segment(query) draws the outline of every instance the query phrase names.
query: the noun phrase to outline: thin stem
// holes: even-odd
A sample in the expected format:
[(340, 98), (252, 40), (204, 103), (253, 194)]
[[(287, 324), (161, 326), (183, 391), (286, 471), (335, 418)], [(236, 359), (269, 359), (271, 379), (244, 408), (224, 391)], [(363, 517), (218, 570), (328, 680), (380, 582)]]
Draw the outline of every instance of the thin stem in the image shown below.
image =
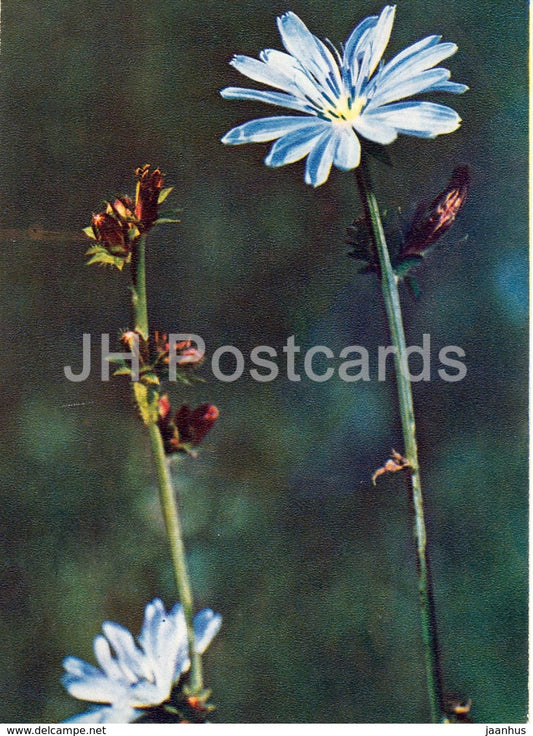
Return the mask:
[(168, 463), (159, 429), (155, 423), (148, 426), (157, 476), (160, 500), (167, 534), (169, 541), (176, 582), (180, 601), (183, 607), (185, 617), (191, 662), (190, 688), (193, 693), (200, 694), (203, 690), (201, 658), (194, 648), (193, 599), (187, 571), (185, 550), (178, 508)]
[(407, 471), (414, 513), (414, 536), (416, 547), (419, 602), (424, 646), (427, 685), (432, 723), (440, 723), (443, 717), (443, 697), (434, 606), (427, 551), (427, 541), (417, 447), (415, 419), (410, 379), (409, 378), (405, 336), (398, 287), (398, 279), (392, 267), (378, 205), (374, 194), (366, 161), (363, 159), (357, 171), (357, 182), (366, 217), (371, 229), (379, 262), (382, 290), (394, 353), (395, 368), (403, 436), (405, 448), (404, 453), (409, 466)]
[(142, 234), (136, 241), (132, 254), (132, 301), (134, 320), (134, 329), (141, 334), (144, 339), (148, 340), (148, 320), (145, 259), (146, 239), (146, 234)]
[[(186, 624), (189, 654), (191, 663), (190, 678), (190, 692), (200, 695), (203, 691), (203, 684), (201, 658), (200, 654), (196, 652), (193, 620), (194, 606), (187, 568), (185, 550), (178, 506), (168, 463), (160, 431), (156, 423), (149, 423), (148, 428), (153, 458), (156, 470), (160, 501), (171, 552), (172, 563), (180, 601), (182, 605)], [(137, 240), (132, 255), (132, 305), (135, 328), (146, 341), (149, 334), (146, 283), (145, 256), (146, 235), (142, 234)]]

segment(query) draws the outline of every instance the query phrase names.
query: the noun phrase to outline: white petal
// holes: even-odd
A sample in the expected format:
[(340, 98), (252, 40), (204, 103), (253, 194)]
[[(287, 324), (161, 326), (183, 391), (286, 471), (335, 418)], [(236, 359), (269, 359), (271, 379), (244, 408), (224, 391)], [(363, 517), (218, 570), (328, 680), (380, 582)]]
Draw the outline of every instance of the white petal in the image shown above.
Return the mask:
[(63, 659), (63, 666), (67, 673), (73, 677), (77, 678), (81, 678), (103, 674), (96, 667), (76, 657), (70, 656)]
[(244, 56), (235, 56), (231, 63), (237, 70), (258, 82), (279, 88), (305, 102), (311, 102), (318, 109), (322, 108), (325, 103), (321, 88), (314, 79), (309, 77), (295, 58), (281, 51), (267, 49), (260, 53), (261, 62)]
[(390, 38), (395, 14), (395, 6), (386, 6), (382, 11), (378, 19), (373, 35), (371, 47), (371, 52), (367, 74), (368, 78), (372, 75), (382, 57)]
[(187, 650), (187, 634), (183, 610), (181, 606), (177, 606), (174, 610), (162, 617), (157, 632), (157, 641), (152, 654), (152, 665), (155, 677), (155, 682), (159, 690), (170, 692), (173, 682), (175, 670), (179, 659), (182, 659)]
[(368, 140), (383, 145), (387, 145), (393, 142), (397, 137), (397, 132), (395, 128), (381, 120), (374, 120), (371, 115), (365, 113), (354, 121), (353, 126), (355, 130)]
[(230, 63), (236, 70), (253, 80), (263, 84), (277, 88), (289, 93), (293, 93), (295, 86), (294, 81), (289, 78), (274, 64), (270, 64), (242, 55), (235, 55)]
[(155, 598), (153, 601), (146, 605), (143, 623), (139, 637), (139, 642), (147, 657), (152, 661), (157, 645), (157, 639), (160, 622), (165, 613), (165, 609), (161, 599)]
[(165, 681), (160, 684), (146, 681), (142, 681), (131, 687), (128, 693), (128, 703), (137, 708), (158, 706), (169, 698), (173, 683), (172, 678), (168, 677)]
[(106, 676), (111, 679), (124, 680), (124, 674), (115, 658), (112, 655), (109, 643), (105, 637), (101, 635), (95, 637), (93, 644), (93, 648), (96, 659)]
[(378, 20), (378, 16), (368, 16), (359, 23), (354, 29), (346, 41), (344, 49), (344, 62), (347, 66), (351, 66), (353, 59), (359, 55), (364, 44), (361, 42), (364, 36), (368, 39), (368, 30), (374, 27)]
[(378, 86), (375, 94), (370, 101), (367, 107), (367, 110), (373, 109), (381, 105), (406, 98), (434, 88), (435, 85), (439, 85), (448, 80), (450, 76), (450, 71), (446, 69), (438, 68), (424, 71), (417, 75), (410, 77), (406, 77), (396, 83), (385, 82)]
[(323, 134), (324, 130), (330, 128), (331, 124), (324, 121), (319, 120), (315, 121), (310, 121), (310, 125), (304, 128), (288, 133), (277, 140), (271, 148), (265, 160), (265, 164), (271, 167), (277, 167), (296, 162), (304, 157), (311, 151), (319, 137)]
[(330, 50), (315, 36), (310, 32), (298, 16), (290, 11), (276, 19), (284, 48), (298, 60), (304, 69), (314, 76), (317, 81), (324, 87), (324, 91), (328, 91), (334, 95), (339, 95), (341, 91), (341, 77), (338, 65)]
[(307, 158), (305, 173), (305, 182), (315, 187), (319, 186), (327, 180), (332, 166), (334, 153), (336, 145), (336, 140), (329, 129), (319, 138), (314, 147), (310, 152)]
[(468, 85), (449, 81), (439, 84), (431, 85), (433, 86), (426, 91), (444, 92), (456, 94), (461, 94), (469, 90)]
[(104, 710), (102, 723), (130, 723), (135, 721), (143, 715), (142, 711), (125, 704), (118, 706), (113, 706)]
[(363, 116), (367, 121), (376, 124), (381, 123), (395, 128), (398, 132), (416, 136), (432, 138), (438, 135), (452, 132), (459, 127), (461, 120), (458, 114), (452, 109), (446, 106), (434, 103), (412, 101), (414, 102), (395, 103), (387, 106), (383, 106), (367, 113)]
[(249, 121), (228, 131), (221, 140), (224, 144), (235, 145), (256, 142), (267, 142), (273, 140), (293, 131), (316, 124), (316, 119), (300, 116), (276, 116), (272, 117), (261, 118)]
[(360, 142), (355, 133), (351, 128), (340, 128), (337, 134), (337, 142), (333, 162), (336, 167), (344, 171), (352, 170), (358, 166), (360, 162), (361, 150)]
[(291, 95), (285, 93), (273, 92), (244, 88), (232, 87), (228, 87), (220, 91), (221, 96), (226, 99), (250, 100), (262, 102), (307, 113), (314, 113), (313, 106)]
[(102, 629), (105, 635), (112, 646), (117, 656), (117, 662), (125, 676), (132, 682), (136, 681), (141, 677), (146, 677), (150, 674), (145, 665), (142, 653), (136, 646), (132, 635), (126, 628), (113, 622), (107, 621), (102, 625)]
[(219, 630), (222, 622), (222, 618), (219, 614), (215, 614), (211, 609), (205, 609), (197, 613), (194, 619), (195, 641), (195, 650), (201, 654), (205, 651)]
[(419, 41), (410, 45), (393, 57), (390, 61), (385, 64), (383, 71), (387, 73), (391, 73), (402, 63), (418, 54), (424, 50), (435, 46), (439, 43), (442, 37), (439, 35), (432, 35), (422, 39)]
[(123, 699), (124, 695), (127, 691), (127, 685), (116, 680), (111, 680), (102, 673), (97, 670), (98, 674), (80, 679), (67, 674), (63, 676), (62, 683), (71, 696), (83, 700), (100, 703), (111, 703)]
[[(380, 84), (390, 84), (397, 83), (418, 74), (423, 71), (433, 68), (437, 64), (452, 55), (457, 51), (457, 46), (453, 43), (439, 43), (408, 54), (398, 64), (397, 60), (400, 55), (396, 57), (383, 68), (380, 78)], [(401, 53), (406, 53), (411, 47), (409, 47)]]

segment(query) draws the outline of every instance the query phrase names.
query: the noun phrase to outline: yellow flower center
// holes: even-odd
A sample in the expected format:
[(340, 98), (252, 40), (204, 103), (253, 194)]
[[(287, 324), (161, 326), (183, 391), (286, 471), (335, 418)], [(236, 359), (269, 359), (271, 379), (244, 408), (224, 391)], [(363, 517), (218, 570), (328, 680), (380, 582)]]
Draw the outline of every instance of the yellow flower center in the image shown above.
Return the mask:
[(334, 108), (326, 111), (326, 115), (334, 122), (343, 123), (347, 122), (350, 123), (359, 117), (367, 101), (366, 97), (362, 96), (353, 99), (346, 94), (339, 98)]

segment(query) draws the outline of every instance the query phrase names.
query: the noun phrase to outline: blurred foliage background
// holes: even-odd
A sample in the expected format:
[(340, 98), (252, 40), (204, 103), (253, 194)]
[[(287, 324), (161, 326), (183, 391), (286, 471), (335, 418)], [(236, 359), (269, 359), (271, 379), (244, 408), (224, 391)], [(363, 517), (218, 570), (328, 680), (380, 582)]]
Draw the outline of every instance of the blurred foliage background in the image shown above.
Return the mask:
[[(370, 476), (401, 443), (392, 373), (385, 384), (376, 379), (377, 345), (389, 344), (375, 276), (357, 276), (344, 241), (344, 228), (361, 212), (353, 175), (336, 172), (316, 192), (303, 184), (301, 164), (270, 171), (262, 163), (266, 146), (223, 147), (218, 140), (232, 125), (272, 111), (256, 104), (222, 101), (218, 89), (245, 81), (226, 64), (234, 51), (255, 56), (261, 48), (280, 46), (274, 17), (291, 7), (317, 35), (341, 42), (359, 19), (382, 8), (369, 0), (286, 1), (78, 0), (3, 4), (1, 64), (1, 142), (2, 418), (1, 692), (3, 722), (57, 721), (84, 709), (60, 685), (62, 657), (71, 653), (93, 661), (92, 640), (107, 618), (139, 631), (144, 604), (158, 594), (171, 606), (175, 595), (146, 437), (133, 412), (126, 380), (98, 380), (98, 336), (129, 326), (127, 277), (86, 266), (80, 232), (106, 196), (134, 191), (133, 170), (145, 161), (162, 168), (181, 208), (182, 224), (159, 229), (151, 238), (148, 267), (152, 328), (200, 333), (210, 352), (228, 343), (248, 354), (255, 345), (271, 345), (280, 352), (280, 375), (273, 383), (255, 383), (247, 373), (235, 383), (217, 382), (204, 366), (205, 384), (170, 387), (171, 401), (215, 402), (222, 414), (197, 459), (175, 465), (198, 609), (207, 605), (224, 614), (224, 626), (204, 661), (220, 722), (419, 722), (427, 716), (408, 501), (401, 481), (391, 476), (372, 488)], [(459, 131), (431, 142), (401, 137), (390, 149), (394, 166), (373, 165), (380, 204), (408, 211), (443, 188), (456, 164), (467, 162), (472, 168), (472, 193), (458, 224), (418, 273), (424, 296), (417, 304), (404, 294), (408, 344), (420, 344), (424, 331), (431, 334), (433, 381), (414, 385), (444, 671), (448, 691), (473, 700), (472, 716), (479, 722), (524, 721), (527, 707), (527, 331), (527, 2), (401, 0), (387, 56), (431, 32), (458, 43), (460, 51), (446, 64), (472, 91), (451, 101), (465, 121)], [(372, 357), (372, 382), (288, 382), (281, 348), (291, 334), (303, 350), (320, 343), (339, 353), (346, 345), (365, 345)], [(467, 377), (457, 384), (436, 377), (439, 348), (452, 344), (466, 350)], [(94, 334), (93, 374), (77, 385), (64, 379), (63, 365), (80, 368), (83, 332)]]

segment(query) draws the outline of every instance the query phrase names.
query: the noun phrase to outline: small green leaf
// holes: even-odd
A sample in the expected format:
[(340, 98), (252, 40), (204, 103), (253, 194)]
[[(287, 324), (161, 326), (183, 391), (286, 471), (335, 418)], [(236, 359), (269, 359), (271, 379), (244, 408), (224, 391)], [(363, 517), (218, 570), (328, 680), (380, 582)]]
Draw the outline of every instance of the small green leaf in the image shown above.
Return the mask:
[[(115, 370), (113, 374), (114, 376), (118, 376), (131, 375), (132, 373), (131, 369), (125, 365), (123, 365)], [(113, 361), (111, 358), (110, 362), (119, 362), (117, 361)]]
[(172, 223), (177, 223), (181, 222), (181, 220), (177, 218), (163, 217), (159, 217), (154, 223), (154, 225), (158, 225)]
[(162, 189), (159, 195), (158, 200), (158, 204), (159, 204), (163, 203), (170, 193), (173, 191), (174, 187), (169, 187)]
[(103, 248), (99, 248), (96, 246), (87, 251), (86, 255), (91, 255), (92, 257), (87, 261), (86, 265), (91, 265), (95, 264), (106, 265), (114, 267), (121, 271), (125, 263), (131, 261), (131, 254), (128, 254), (127, 258), (112, 255)]
[(417, 301), (420, 299), (422, 293), (419, 285), (415, 278), (408, 274), (405, 278), (406, 287), (413, 298)]
[(158, 377), (150, 368), (147, 370), (141, 370), (141, 381), (148, 385), (152, 385), (159, 386), (160, 382)]
[(88, 226), (88, 227), (82, 229), (82, 232), (87, 235), (90, 239), (96, 240), (96, 237), (93, 230), (92, 226)]

